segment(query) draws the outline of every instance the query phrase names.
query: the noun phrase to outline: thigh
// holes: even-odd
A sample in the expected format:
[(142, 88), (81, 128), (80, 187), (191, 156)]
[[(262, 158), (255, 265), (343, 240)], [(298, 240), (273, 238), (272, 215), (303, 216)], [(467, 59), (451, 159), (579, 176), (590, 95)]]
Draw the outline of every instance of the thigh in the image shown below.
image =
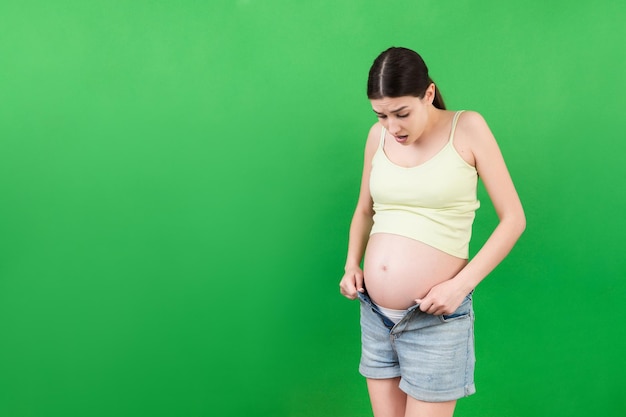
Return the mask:
[(452, 417), (453, 415), (456, 404), (456, 400), (444, 402), (426, 402), (418, 400), (409, 396), (406, 403), (406, 410), (405, 417)]
[(367, 384), (374, 417), (404, 417), (407, 400), (407, 396), (399, 387), (400, 377), (395, 378), (383, 379), (367, 379)]

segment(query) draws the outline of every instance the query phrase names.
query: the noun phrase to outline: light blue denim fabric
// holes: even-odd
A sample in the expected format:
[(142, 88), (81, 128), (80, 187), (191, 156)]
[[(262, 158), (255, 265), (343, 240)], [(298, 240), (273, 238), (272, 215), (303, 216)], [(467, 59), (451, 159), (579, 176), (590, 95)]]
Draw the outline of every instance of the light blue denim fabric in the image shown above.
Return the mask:
[(386, 317), (366, 294), (358, 294), (361, 306), (361, 326), (362, 352), (359, 372), (367, 378), (378, 379), (401, 377), (400, 388), (409, 395), (419, 400), (431, 402), (440, 402), (458, 399), (475, 393), (474, 376), (475, 357), (474, 348), (474, 315), (472, 305), (472, 293), (468, 295), (458, 309), (451, 315), (436, 316), (422, 312), (417, 304), (408, 309), (404, 317), (396, 324)]

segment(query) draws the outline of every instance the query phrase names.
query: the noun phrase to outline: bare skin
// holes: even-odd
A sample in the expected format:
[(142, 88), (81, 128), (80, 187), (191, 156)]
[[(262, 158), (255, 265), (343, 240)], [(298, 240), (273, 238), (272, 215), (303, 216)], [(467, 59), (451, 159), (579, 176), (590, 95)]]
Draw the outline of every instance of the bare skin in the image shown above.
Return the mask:
[[(500, 221), (487, 241), (471, 261), (455, 257), (417, 241), (397, 235), (379, 233), (369, 236), (373, 220), (373, 204), (369, 189), (369, 179), (372, 158), (378, 146), (382, 125), (387, 129), (384, 151), (388, 158), (397, 165), (408, 167), (417, 166), (429, 160), (444, 146), (448, 138), (453, 112), (436, 109), (432, 104), (435, 91), (432, 83), (422, 98), (410, 96), (372, 100), (371, 105), (380, 120), (370, 130), (366, 146), (360, 194), (351, 225), (345, 273), (340, 282), (340, 291), (346, 298), (355, 299), (358, 292), (364, 292), (365, 284), (372, 300), (385, 308), (405, 309), (418, 302), (421, 310), (430, 314), (450, 314), (458, 308), (465, 296), (479, 284), (507, 255), (525, 228), (525, 218), (522, 206), (495, 139), (482, 117), (476, 112), (465, 112), (459, 119), (454, 141), (454, 148), (466, 162), (475, 167), (487, 191)], [(456, 402), (427, 403), (408, 396), (398, 388), (398, 382), (395, 378), (386, 380), (368, 380), (368, 387), (375, 417), (408, 417), (417, 416), (448, 417), (452, 416)], [(359, 267), (364, 256), (364, 271)]]
[(365, 256), (364, 269), (365, 285), (372, 301), (383, 307), (402, 310), (407, 309), (416, 303), (416, 299), (424, 298), (434, 286), (453, 277), (466, 265), (467, 261), (450, 255), (418, 241), (398, 235), (378, 233), (371, 236), (368, 243)]
[(452, 417), (456, 405), (456, 401), (451, 401), (435, 403), (416, 400), (406, 394), (397, 387), (401, 378), (397, 378), (376, 380), (372, 379), (367, 379), (368, 389), (370, 393), (370, 399), (375, 417), (400, 417), (409, 416), (432, 417)]

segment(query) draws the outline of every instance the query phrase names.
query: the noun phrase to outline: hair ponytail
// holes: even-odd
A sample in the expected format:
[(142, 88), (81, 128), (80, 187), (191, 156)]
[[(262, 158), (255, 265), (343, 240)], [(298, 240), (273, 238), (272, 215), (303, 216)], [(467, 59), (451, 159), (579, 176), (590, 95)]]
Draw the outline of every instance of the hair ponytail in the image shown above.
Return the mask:
[(437, 85), (431, 80), (431, 84), (432, 82), (435, 86), (435, 95), (433, 101), (433, 106), (439, 109), (444, 110), (446, 109), (445, 103), (443, 98)]

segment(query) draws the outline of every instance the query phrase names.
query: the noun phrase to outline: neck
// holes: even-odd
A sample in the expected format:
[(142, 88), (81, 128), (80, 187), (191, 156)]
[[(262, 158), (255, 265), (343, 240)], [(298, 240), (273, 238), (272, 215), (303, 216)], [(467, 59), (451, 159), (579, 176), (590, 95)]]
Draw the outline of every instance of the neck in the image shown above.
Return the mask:
[(427, 109), (427, 122), (423, 132), (421, 136), (424, 138), (428, 138), (430, 134), (435, 128), (438, 124), (440, 120), (443, 110), (437, 109), (431, 104)]

